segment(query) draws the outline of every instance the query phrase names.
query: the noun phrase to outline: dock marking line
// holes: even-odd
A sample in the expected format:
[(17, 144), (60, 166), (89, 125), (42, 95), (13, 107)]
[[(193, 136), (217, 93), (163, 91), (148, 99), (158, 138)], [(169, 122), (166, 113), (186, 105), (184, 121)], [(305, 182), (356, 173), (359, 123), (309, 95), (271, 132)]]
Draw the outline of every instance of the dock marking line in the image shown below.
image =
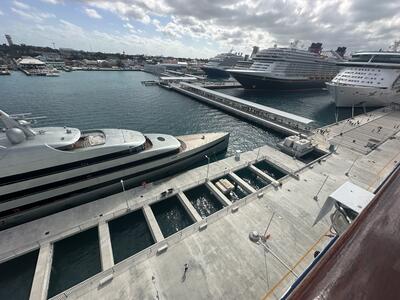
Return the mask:
[(307, 251), (303, 254), (292, 268), (271, 288), (262, 298), (262, 300), (266, 300), (274, 291), (292, 272), (305, 258), (322, 240), (325, 237), (330, 233), (330, 229), (328, 229)]

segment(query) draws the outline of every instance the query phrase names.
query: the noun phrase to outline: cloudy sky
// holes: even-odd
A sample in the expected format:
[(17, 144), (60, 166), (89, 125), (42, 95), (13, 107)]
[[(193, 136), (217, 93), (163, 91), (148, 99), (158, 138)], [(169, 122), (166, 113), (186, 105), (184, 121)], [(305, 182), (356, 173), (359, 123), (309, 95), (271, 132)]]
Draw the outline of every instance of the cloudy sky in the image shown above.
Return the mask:
[(0, 9), (1, 43), (5, 42), (4, 33), (12, 34), (14, 42), (37, 45), (63, 47), (86, 50), (114, 52), (125, 52), (131, 54), (169, 55), (184, 57), (207, 57), (233, 49), (238, 52), (250, 53), (252, 45), (258, 45), (262, 48), (274, 45), (287, 46), (292, 40), (300, 40), (299, 46), (308, 46), (311, 41), (322, 41), (325, 49), (347, 46), (351, 50), (365, 50), (386, 49), (395, 40), (400, 38), (400, 0), (238, 0), (124, 0), (116, 1), (92, 0), (0, 0)]

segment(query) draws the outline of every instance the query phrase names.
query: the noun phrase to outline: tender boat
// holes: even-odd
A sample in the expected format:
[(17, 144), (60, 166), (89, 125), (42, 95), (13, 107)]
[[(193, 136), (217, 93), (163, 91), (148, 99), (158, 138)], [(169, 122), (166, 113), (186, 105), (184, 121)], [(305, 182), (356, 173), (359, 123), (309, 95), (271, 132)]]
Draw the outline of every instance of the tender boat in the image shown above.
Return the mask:
[(8, 227), (41, 216), (118, 192), (176, 172), (206, 160), (205, 155), (209, 156), (226, 151), (230, 133), (211, 133), (187, 135), (178, 137), (164, 134), (143, 134), (137, 131), (121, 129), (98, 129), (82, 131), (76, 128), (62, 127), (45, 127), (33, 128), (32, 125), (37, 118), (33, 118), (28, 114), (10, 115), (0, 110), (0, 119), (4, 126), (0, 133), (0, 227)]

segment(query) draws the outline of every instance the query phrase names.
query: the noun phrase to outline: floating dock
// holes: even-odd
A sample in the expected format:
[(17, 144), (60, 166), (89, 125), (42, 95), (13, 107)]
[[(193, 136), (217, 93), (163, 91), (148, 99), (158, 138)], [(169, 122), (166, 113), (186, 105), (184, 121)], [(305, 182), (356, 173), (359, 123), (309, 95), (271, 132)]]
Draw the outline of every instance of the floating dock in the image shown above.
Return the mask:
[[(239, 161), (231, 157), (180, 174), (170, 178), (89, 203), (21, 225), (0, 232), (0, 261), (4, 262), (38, 249), (39, 253), (30, 291), (30, 299), (47, 299), (47, 291), (51, 274), (54, 243), (92, 228), (96, 228), (99, 236), (99, 246), (101, 257), (101, 272), (53, 297), (53, 299), (111, 299), (116, 297), (132, 299), (189, 299), (219, 298), (240, 299), (278, 299), (313, 260), (313, 252), (322, 248), (332, 240), (329, 216), (312, 226), (325, 200), (331, 193), (348, 180), (361, 187), (373, 192), (394, 168), (400, 159), (400, 133), (396, 130), (381, 136), (380, 144), (366, 153), (354, 148), (353, 144), (343, 143), (333, 152), (327, 154), (308, 164), (295, 159), (267, 145), (242, 154)], [(143, 211), (154, 240), (151, 246), (117, 263), (113, 259), (112, 243), (108, 226), (111, 221), (138, 210)], [(349, 124), (348, 120), (319, 129), (310, 137), (319, 142), (320, 148), (328, 149), (330, 144), (347, 132), (354, 134), (354, 130), (365, 130), (366, 126), (394, 125), (400, 122), (400, 111), (387, 108), (356, 117)], [(216, 179), (228, 176), (242, 183), (236, 176), (237, 171), (249, 167), (271, 183), (256, 191), (247, 187), (250, 193), (243, 198), (234, 202), (228, 200), (213, 184)], [(153, 209), (154, 204), (166, 201), (172, 197), (177, 197), (188, 213), (193, 224), (167, 237), (163, 235)], [(202, 219), (184, 195), (185, 191), (203, 185), (214, 193), (223, 206), (220, 210)], [(287, 175), (277, 180), (253, 165), (260, 161), (266, 162)], [(250, 242), (249, 233), (255, 230), (267, 235), (268, 252), (262, 245)], [(184, 264), (190, 266), (184, 275)], [(163, 197), (165, 191), (172, 191)]]
[(266, 106), (222, 93), (211, 90), (197, 85), (184, 82), (170, 85), (171, 89), (207, 104), (211, 105), (229, 113), (257, 124), (263, 127), (275, 130), (286, 135), (291, 135), (308, 134), (312, 127), (313, 120)]

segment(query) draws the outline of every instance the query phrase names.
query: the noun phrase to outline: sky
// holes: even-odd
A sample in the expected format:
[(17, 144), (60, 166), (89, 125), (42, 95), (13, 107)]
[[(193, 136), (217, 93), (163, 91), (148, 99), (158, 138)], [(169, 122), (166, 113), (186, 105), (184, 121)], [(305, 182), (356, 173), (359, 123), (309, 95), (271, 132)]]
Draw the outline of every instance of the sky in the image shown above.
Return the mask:
[(15, 42), (41, 46), (72, 48), (80, 50), (185, 57), (208, 58), (222, 52), (234, 51), (249, 54), (254, 45), (264, 48), (275, 46), (288, 46), (292, 41), (299, 40), (298, 47), (308, 47), (311, 42), (322, 42), (325, 50), (346, 46), (349, 51), (387, 49), (396, 40), (400, 39), (400, 0), (222, 0), (119, 0), (115, 1), (95, 0), (0, 0), (0, 43), (5, 43), (4, 34), (10, 34)]

